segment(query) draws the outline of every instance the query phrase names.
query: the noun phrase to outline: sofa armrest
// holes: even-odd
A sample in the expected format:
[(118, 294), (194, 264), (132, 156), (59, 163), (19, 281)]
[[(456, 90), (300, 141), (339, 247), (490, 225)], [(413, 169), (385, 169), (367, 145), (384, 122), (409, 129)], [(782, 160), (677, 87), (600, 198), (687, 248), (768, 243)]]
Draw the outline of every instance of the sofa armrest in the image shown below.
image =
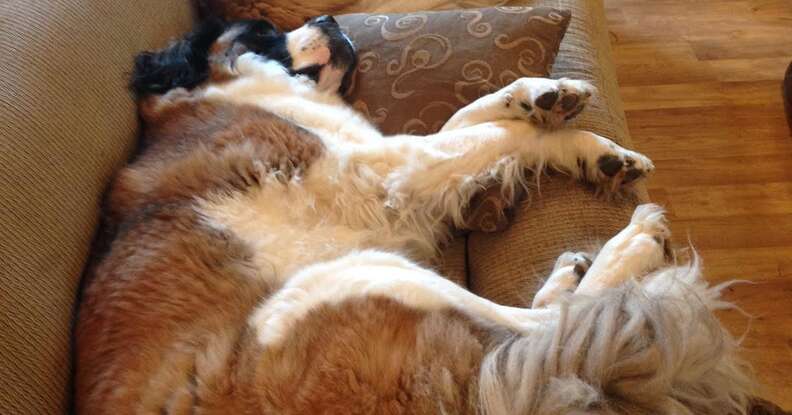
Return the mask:
[(0, 407), (3, 413), (53, 414), (66, 413), (70, 398), (71, 331), (80, 277), (95, 232), (101, 196), (110, 177), (125, 162), (135, 145), (137, 119), (135, 104), (126, 87), (134, 55), (141, 50), (165, 46), (169, 38), (178, 36), (193, 24), (190, 0), (87, 1), (83, 0), (0, 1), (0, 221), (0, 299)]

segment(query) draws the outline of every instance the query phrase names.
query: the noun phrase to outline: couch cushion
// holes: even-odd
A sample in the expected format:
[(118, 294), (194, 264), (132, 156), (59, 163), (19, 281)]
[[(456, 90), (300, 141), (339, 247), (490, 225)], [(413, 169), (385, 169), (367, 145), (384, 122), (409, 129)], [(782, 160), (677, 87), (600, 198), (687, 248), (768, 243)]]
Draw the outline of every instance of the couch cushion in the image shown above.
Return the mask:
[(193, 18), (189, 2), (148, 0), (122, 1), (40, 0), (12, 0), (0, 2), (0, 212), (0, 272), (3, 278), (0, 287), (0, 413), (63, 414), (69, 403), (70, 359), (70, 336), (80, 275), (94, 235), (101, 195), (110, 176), (126, 159), (135, 142), (137, 118), (134, 103), (125, 89), (133, 55), (143, 49), (165, 46), (166, 40), (189, 29)]
[[(614, 201), (610, 201), (596, 196), (582, 185), (562, 176), (543, 178), (539, 192), (533, 191), (531, 197), (519, 206), (511, 227), (504, 232), (491, 234), (475, 232), (469, 236), (468, 245), (469, 286), (472, 291), (503, 304), (518, 305), (530, 304), (536, 290), (551, 268), (558, 255), (565, 250), (586, 250), (607, 240), (627, 224), (636, 204), (648, 200), (644, 186), (638, 185), (635, 197)], [(551, 74), (553, 78), (565, 77), (590, 80), (599, 90), (587, 108), (574, 122), (574, 126), (608, 137), (629, 148), (632, 144), (627, 129), (610, 52), (610, 46), (602, 2), (583, 0), (539, 0), (536, 5), (544, 4), (570, 9), (573, 16)]]

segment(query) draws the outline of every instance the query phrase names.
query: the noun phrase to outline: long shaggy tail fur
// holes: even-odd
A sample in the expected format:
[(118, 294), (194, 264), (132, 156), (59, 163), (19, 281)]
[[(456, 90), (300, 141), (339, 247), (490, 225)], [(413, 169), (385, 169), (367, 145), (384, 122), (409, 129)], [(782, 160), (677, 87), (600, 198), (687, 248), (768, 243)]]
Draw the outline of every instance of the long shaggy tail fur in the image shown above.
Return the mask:
[(640, 282), (631, 282), (598, 298), (571, 297), (563, 306), (558, 324), (542, 332), (507, 340), (491, 352), (483, 364), (479, 384), (483, 413), (490, 415), (511, 414), (684, 414), (708, 415), (745, 414), (749, 395), (755, 390), (748, 367), (737, 355), (737, 343), (713, 315), (713, 310), (731, 306), (718, 298), (725, 285), (710, 287), (700, 279), (699, 262), (696, 258), (689, 266), (666, 268)]

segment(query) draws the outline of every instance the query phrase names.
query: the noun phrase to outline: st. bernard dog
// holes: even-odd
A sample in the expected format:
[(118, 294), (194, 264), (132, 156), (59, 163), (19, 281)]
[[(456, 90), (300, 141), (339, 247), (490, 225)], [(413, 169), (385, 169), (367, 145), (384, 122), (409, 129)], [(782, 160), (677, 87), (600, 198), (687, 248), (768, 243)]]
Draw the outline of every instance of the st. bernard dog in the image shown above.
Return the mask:
[(76, 411), (85, 414), (718, 414), (742, 413), (751, 384), (735, 352), (735, 343), (712, 315), (720, 289), (700, 282), (698, 265), (666, 265), (663, 250), (669, 235), (661, 207), (641, 205), (625, 228), (595, 255), (563, 253), (531, 308), (504, 307), (468, 292), (429, 269), (453, 226), (463, 225), (465, 204), (484, 186), (500, 185), (507, 197), (525, 183), (524, 171), (550, 167), (615, 192), (653, 171), (651, 160), (590, 132), (563, 128), (563, 122), (579, 114), (593, 90), (583, 81), (524, 78), (463, 108), (436, 134), (423, 138), (383, 135), (339, 98), (355, 64), (355, 49), (331, 17), (320, 17), (287, 34), (265, 21), (210, 22), (163, 50), (138, 56), (133, 81), (144, 129), (141, 154), (115, 178), (109, 191), (106, 223), (115, 233), (108, 249), (87, 277), (76, 328)]

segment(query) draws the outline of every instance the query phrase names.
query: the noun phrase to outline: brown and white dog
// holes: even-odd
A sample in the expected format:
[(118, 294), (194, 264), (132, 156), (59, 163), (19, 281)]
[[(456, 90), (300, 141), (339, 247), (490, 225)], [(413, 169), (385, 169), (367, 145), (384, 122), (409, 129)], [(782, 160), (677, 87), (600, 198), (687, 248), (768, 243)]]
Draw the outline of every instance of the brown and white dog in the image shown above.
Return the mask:
[(500, 306), (460, 288), (428, 268), (453, 225), (462, 225), (464, 206), (481, 187), (499, 183), (507, 196), (525, 182), (524, 171), (552, 167), (616, 191), (652, 171), (651, 160), (592, 133), (558, 127), (581, 111), (592, 89), (582, 81), (524, 78), (460, 110), (439, 133), (425, 139), (383, 136), (338, 96), (354, 64), (354, 48), (332, 19), (322, 16), (285, 35), (266, 22), (208, 23), (163, 51), (140, 55), (132, 85), (139, 96), (144, 132), (142, 153), (116, 177), (109, 192), (107, 222), (117, 231), (108, 250), (87, 278), (76, 331), (76, 410), (86, 414), (214, 414), (556, 414), (579, 413), (661, 414), (741, 414), (750, 385), (731, 338), (711, 315), (720, 291), (700, 281), (698, 265), (666, 267), (662, 250), (669, 234), (659, 206), (639, 206), (631, 222), (591, 260), (584, 254), (564, 253), (531, 309)]

